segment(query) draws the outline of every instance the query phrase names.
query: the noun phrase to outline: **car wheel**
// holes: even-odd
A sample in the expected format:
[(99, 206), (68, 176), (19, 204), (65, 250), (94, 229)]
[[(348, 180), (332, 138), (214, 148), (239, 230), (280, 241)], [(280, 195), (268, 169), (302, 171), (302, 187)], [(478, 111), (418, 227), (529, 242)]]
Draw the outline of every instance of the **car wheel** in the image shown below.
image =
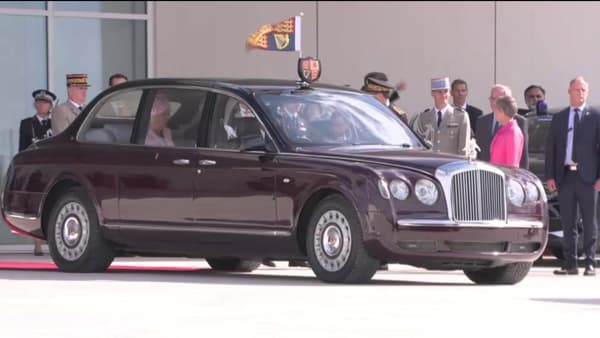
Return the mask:
[(69, 272), (96, 272), (105, 271), (113, 261), (115, 254), (114, 249), (105, 241), (100, 232), (97, 214), (93, 205), (82, 188), (72, 188), (62, 195), (54, 205), (49, 217), (48, 236), (48, 243), (50, 254), (60, 271)]
[(345, 199), (338, 195), (332, 195), (322, 200), (317, 206), (311, 218), (307, 234), (307, 252), (311, 268), (319, 279), (325, 282), (340, 283), (361, 283), (369, 281), (381, 265), (380, 261), (369, 256), (363, 244), (360, 223), (355, 211)]
[(469, 279), (477, 284), (516, 284), (523, 280), (529, 272), (532, 265), (532, 262), (521, 262), (519, 263), (514, 263), (494, 268), (475, 270), (465, 270), (464, 273)]
[(238, 258), (209, 258), (205, 260), (213, 270), (221, 271), (234, 272), (251, 272), (259, 267), (262, 263), (258, 261), (245, 260)]

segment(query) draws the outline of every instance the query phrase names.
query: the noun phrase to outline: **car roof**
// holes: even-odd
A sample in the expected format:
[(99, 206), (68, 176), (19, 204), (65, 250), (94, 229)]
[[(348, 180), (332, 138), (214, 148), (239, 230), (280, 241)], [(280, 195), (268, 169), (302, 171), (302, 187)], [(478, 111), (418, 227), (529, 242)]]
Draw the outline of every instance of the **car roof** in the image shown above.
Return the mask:
[[(152, 78), (148, 79), (132, 80), (125, 83), (121, 84), (122, 88), (127, 87), (166, 85), (186, 85), (207, 86), (219, 88), (238, 89), (248, 89), (252, 90), (259, 89), (289, 89), (300, 88), (300, 82), (296, 80), (272, 79), (260, 78)], [(361, 91), (345, 86), (334, 85), (323, 83), (311, 83), (308, 87), (316, 89), (327, 89), (334, 90), (355, 92), (359, 93)]]

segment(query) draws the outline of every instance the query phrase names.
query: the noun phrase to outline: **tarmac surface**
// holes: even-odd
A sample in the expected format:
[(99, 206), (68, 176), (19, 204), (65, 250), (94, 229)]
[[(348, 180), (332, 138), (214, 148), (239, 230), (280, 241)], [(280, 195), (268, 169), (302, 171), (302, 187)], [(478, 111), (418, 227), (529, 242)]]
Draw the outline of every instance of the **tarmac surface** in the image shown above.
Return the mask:
[[(559, 337), (583, 334), (596, 335), (600, 313), (600, 277), (556, 276), (552, 274), (556, 261), (542, 261), (533, 268), (525, 280), (515, 286), (478, 286), (469, 281), (461, 271), (429, 271), (404, 265), (391, 264), (389, 271), (379, 271), (368, 285), (336, 285), (319, 282), (309, 268), (288, 267), (286, 262), (276, 262), (276, 267), (263, 266), (251, 273), (219, 273), (211, 270), (204, 260), (128, 257), (116, 259), (112, 267), (128, 267), (124, 269), (90, 274), (64, 273), (52, 270), (18, 269), (0, 269), (0, 299), (1, 337), (235, 337), (523, 337)], [(31, 263), (41, 265), (51, 263), (49, 256), (35, 257), (30, 254), (0, 254), (0, 262)]]

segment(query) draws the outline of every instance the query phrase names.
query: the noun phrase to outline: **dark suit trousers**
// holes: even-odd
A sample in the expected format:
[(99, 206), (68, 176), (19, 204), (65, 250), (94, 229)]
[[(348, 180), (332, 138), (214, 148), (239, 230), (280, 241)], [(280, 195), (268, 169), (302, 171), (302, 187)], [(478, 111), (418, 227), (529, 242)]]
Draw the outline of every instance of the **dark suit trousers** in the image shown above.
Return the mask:
[(586, 259), (585, 264), (595, 266), (595, 256), (598, 232), (596, 216), (597, 195), (593, 184), (585, 183), (579, 176), (577, 172), (567, 170), (559, 188), (559, 196), (560, 216), (564, 234), (563, 241), (563, 251), (566, 262), (566, 268), (572, 268), (577, 267), (578, 231), (576, 223), (577, 213), (577, 205), (581, 212), (583, 224), (583, 253)]

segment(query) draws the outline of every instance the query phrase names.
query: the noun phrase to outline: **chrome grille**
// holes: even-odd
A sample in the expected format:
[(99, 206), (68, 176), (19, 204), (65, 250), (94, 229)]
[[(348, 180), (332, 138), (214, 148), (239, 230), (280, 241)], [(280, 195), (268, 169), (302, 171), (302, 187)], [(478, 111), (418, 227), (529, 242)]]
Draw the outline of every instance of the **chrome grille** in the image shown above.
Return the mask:
[(505, 189), (503, 176), (493, 172), (479, 169), (460, 172), (452, 176), (451, 185), (451, 194), (452, 216), (455, 221), (482, 221), (505, 220), (506, 216), (505, 207)]

